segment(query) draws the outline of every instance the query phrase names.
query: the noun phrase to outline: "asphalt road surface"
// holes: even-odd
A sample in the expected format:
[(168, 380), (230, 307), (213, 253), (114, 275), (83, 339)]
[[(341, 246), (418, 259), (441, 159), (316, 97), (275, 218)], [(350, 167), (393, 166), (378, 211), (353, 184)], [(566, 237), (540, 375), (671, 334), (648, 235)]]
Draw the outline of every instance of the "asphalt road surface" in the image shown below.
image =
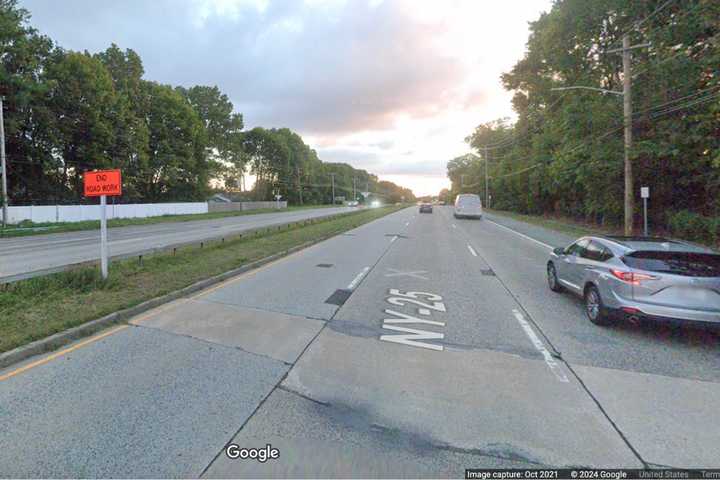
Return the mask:
[[(720, 343), (716, 333), (660, 326), (594, 326), (584, 318), (579, 300), (550, 292), (545, 283), (545, 264), (550, 246), (566, 244), (570, 239), (541, 228), (494, 216), (478, 221), (453, 219), (451, 208), (438, 208), (430, 216), (407, 208), (197, 294), (151, 311), (116, 329), (77, 344), (52, 357), (40, 357), (0, 372), (0, 476), (23, 477), (463, 477), (466, 468), (536, 468), (547, 466), (630, 467), (720, 467)], [(242, 448), (276, 447), (280, 457), (264, 461), (228, 458), (224, 448), (231, 442)]]
[[(213, 219), (182, 222), (172, 222), (135, 226), (108, 228), (108, 247), (110, 256), (121, 255), (128, 255), (139, 252), (189, 242), (201, 241), (254, 229), (337, 214), (354, 210), (346, 207), (294, 210), (274, 213), (245, 215)], [(81, 231), (0, 239), (0, 281), (4, 278), (98, 259), (100, 252), (100, 230)]]

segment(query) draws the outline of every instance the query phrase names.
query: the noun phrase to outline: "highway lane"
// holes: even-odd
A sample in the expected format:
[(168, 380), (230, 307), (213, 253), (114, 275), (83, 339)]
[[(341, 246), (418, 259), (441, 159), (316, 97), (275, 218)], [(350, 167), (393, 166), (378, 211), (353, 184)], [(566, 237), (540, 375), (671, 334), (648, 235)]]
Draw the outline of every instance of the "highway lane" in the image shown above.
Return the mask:
[[(234, 234), (254, 229), (352, 211), (349, 207), (298, 210), (274, 213), (255, 214), (206, 220), (162, 223), (147, 225), (108, 228), (109, 255), (125, 255), (146, 250), (187, 242), (192, 242)], [(0, 278), (78, 263), (95, 260), (99, 257), (99, 230), (94, 230), (0, 239)]]
[[(10, 369), (0, 372), (0, 445), (0, 476), (62, 476), (345, 477), (459, 477), (466, 468), (535, 468), (541, 466), (719, 466), (720, 385), (710, 336), (699, 342), (673, 340), (666, 335), (622, 326), (605, 329), (588, 323), (575, 299), (550, 293), (543, 278), (547, 248), (532, 240), (564, 243), (567, 239), (546, 230), (493, 218), (521, 231), (508, 230), (489, 221), (454, 220), (448, 207), (420, 216), (414, 208), (392, 214), (190, 297), (173, 302), (132, 320), (130, 326), (25, 371)], [(222, 447), (231, 441), (244, 448), (270, 445), (280, 450), (280, 458), (264, 462), (227, 458)]]

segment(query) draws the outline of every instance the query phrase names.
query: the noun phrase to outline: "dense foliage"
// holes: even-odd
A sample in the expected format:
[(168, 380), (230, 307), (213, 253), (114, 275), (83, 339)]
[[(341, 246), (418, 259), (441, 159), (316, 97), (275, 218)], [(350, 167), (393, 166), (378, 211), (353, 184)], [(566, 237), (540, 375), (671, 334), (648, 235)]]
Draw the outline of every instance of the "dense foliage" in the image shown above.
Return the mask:
[(256, 188), (243, 196), (265, 200), (279, 194), (292, 203), (322, 203), (331, 201), (331, 173), (335, 173), (336, 195), (351, 198), (355, 179), (358, 192), (368, 190), (392, 202), (413, 199), (412, 192), (345, 164), (323, 163), (298, 134), (286, 129), (244, 129), (242, 114), (234, 113), (233, 103), (217, 87), (199, 86), (188, 88), (168, 86), (144, 79), (142, 61), (136, 52), (113, 45), (103, 52), (94, 55), (64, 50), (30, 26), (28, 12), (18, 7), (17, 0), (0, 0), (0, 95), (5, 95), (4, 107), (10, 205), (73, 203), (82, 201), (82, 173), (87, 169), (122, 168), (124, 191), (122, 202), (151, 202), (205, 200), (214, 190), (237, 191), (247, 171), (257, 177)]
[(623, 220), (623, 97), (584, 90), (552, 91), (554, 87), (585, 86), (622, 91), (622, 55), (608, 51), (622, 46), (621, 36), (629, 31), (633, 44), (650, 43), (650, 47), (633, 50), (632, 104), (634, 145), (631, 154), (635, 172), (636, 228), (640, 223), (639, 186), (651, 187), (650, 212), (652, 224), (680, 231), (680, 224), (693, 217), (692, 222), (710, 227), (716, 223), (702, 220), (720, 215), (720, 2), (716, 0), (557, 0), (550, 11), (533, 23), (525, 57), (501, 78), (506, 89), (514, 92), (513, 105), (518, 120), (501, 119), (481, 125), (466, 139), (478, 154), (455, 158), (447, 164), (453, 193), (471, 190), (484, 195), (485, 145), (488, 149), (491, 203), (494, 207), (532, 214), (560, 214), (602, 224), (617, 225)]

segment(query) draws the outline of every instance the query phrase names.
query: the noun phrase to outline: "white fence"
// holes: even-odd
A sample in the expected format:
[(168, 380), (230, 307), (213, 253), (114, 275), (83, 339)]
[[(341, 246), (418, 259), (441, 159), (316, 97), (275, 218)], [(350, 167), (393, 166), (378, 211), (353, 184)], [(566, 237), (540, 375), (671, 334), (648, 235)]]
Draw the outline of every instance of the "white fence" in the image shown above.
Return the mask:
[[(8, 206), (8, 224), (16, 224), (28, 219), (34, 223), (75, 222), (100, 219), (100, 205), (54, 205), (50, 206)], [(118, 218), (139, 218), (168, 215), (208, 213), (208, 204), (204, 202), (188, 202), (184, 203), (132, 204), (107, 205), (107, 219)], [(0, 219), (3, 212), (0, 208)]]
[(282, 209), (287, 208), (287, 201), (275, 202), (277, 201), (250, 201), (246, 202), (235, 202), (225, 203), (209, 202), (209, 212), (216, 212), (241, 211), (246, 211), (262, 209)]

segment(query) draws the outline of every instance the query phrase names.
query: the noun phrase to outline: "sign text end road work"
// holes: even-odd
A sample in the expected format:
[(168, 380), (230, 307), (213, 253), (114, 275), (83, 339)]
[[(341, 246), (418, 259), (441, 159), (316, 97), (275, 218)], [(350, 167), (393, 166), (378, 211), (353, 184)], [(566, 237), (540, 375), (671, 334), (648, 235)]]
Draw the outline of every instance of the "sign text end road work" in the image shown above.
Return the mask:
[(84, 195), (87, 197), (93, 197), (100, 196), (101, 243), (101, 271), (103, 279), (107, 279), (108, 273), (107, 223), (106, 206), (106, 196), (120, 196), (122, 193), (122, 185), (121, 172), (118, 168), (117, 170), (87, 171), (83, 174), (84, 184)]

